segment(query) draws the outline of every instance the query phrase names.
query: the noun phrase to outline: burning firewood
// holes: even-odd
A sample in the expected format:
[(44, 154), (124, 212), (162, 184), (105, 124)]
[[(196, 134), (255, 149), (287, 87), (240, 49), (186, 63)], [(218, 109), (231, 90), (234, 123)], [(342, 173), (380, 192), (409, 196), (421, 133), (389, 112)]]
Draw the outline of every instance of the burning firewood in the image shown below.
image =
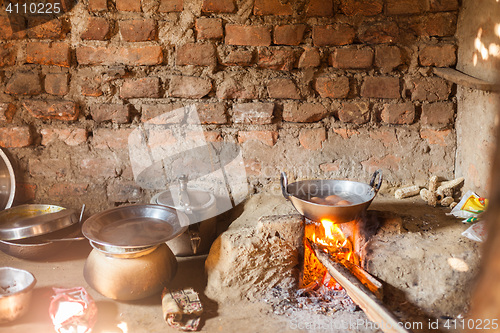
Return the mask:
[(343, 287), (354, 302), (358, 304), (371, 320), (378, 324), (381, 329), (387, 333), (395, 333), (410, 332), (401, 326), (399, 320), (384, 306), (382, 302), (373, 295), (368, 288), (363, 285), (347, 268), (340, 263), (334, 261), (330, 255), (322, 250), (308, 239), (307, 244), (312, 248), (318, 259), (326, 268), (330, 275)]

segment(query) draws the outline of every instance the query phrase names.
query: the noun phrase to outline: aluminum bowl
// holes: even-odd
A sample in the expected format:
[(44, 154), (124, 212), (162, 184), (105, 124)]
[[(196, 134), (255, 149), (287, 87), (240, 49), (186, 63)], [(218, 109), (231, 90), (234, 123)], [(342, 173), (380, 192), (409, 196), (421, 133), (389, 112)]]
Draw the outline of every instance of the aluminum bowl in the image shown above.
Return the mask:
[(13, 169), (11, 164), (8, 158), (0, 148), (0, 210), (6, 209), (11, 207), (14, 199), (16, 183), (15, 185), (15, 177)]
[(23, 270), (10, 267), (0, 267), (0, 323), (10, 322), (19, 318), (25, 314), (28, 311), (32, 294), (32, 291), (36, 283), (36, 279), (30, 272)]

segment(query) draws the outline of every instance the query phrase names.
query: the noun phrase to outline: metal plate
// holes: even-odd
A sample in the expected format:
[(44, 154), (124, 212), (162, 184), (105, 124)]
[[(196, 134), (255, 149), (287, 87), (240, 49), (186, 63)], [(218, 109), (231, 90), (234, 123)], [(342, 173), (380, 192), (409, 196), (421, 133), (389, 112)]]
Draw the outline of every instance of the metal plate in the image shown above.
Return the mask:
[(78, 219), (74, 210), (54, 205), (34, 204), (27, 204), (4, 210), (0, 212), (0, 240), (13, 240), (20, 239), (47, 234), (61, 229), (77, 223)]
[(0, 148), (0, 210), (6, 209), (11, 207), (14, 199), (16, 183), (15, 185), (15, 177), (13, 169), (11, 164), (8, 158)]
[(92, 216), (83, 223), (82, 230), (82, 234), (90, 240), (95, 243), (103, 245), (118, 246), (126, 248), (139, 247), (154, 246), (172, 239), (180, 235), (186, 230), (189, 223), (188, 217), (183, 213), (168, 207), (157, 205), (139, 205), (128, 205), (110, 209)]

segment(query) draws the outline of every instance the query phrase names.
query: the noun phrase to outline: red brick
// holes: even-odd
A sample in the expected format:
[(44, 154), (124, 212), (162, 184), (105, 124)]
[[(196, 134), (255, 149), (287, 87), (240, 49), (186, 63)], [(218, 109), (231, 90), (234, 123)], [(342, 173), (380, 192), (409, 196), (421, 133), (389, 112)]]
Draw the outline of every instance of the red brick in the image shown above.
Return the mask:
[(410, 27), (417, 35), (426, 37), (435, 36), (443, 37), (444, 36), (454, 36), (457, 26), (457, 15), (454, 13), (437, 13), (435, 14), (429, 14), (419, 17), (415, 19), (410, 23)]
[(253, 52), (250, 50), (240, 50), (236, 49), (238, 50), (231, 50), (226, 56), (223, 60), (223, 65), (227, 65), (250, 66), (252, 64), (253, 60)]
[(421, 78), (416, 78), (411, 81), (411, 100), (427, 101), (431, 102), (448, 99), (451, 92), (451, 88), (447, 81), (437, 77), (425, 77)]
[(335, 49), (330, 56), (330, 65), (335, 68), (344, 69), (367, 69), (371, 67), (373, 62), (373, 50), (370, 48), (353, 49), (349, 48), (344, 48), (342, 49)]
[(351, 44), (353, 43), (355, 36), (355, 31), (350, 25), (338, 23), (339, 24), (320, 26), (313, 26), (312, 33), (313, 42), (315, 46), (337, 46)]
[(398, 142), (394, 129), (393, 127), (387, 128), (382, 127), (380, 128), (374, 129), (369, 132), (369, 135), (372, 140), (375, 140), (383, 143), (385, 147), (399, 143)]
[(203, 0), (202, 8), (202, 12), (217, 13), (232, 13), (235, 11), (236, 7), (234, 3), (234, 0)]
[(152, 149), (165, 147), (165, 145), (174, 145), (178, 143), (177, 138), (173, 134), (171, 129), (154, 128), (149, 131), (148, 143), (148, 147)]
[(459, 9), (459, 5), (458, 0), (430, 0), (429, 3), (430, 7), (430, 11), (436, 12), (441, 11), (454, 11)]
[(124, 41), (133, 42), (148, 41), (156, 39), (156, 25), (155, 20), (151, 19), (136, 19), (132, 20), (123, 20), (118, 22), (120, 32), (121, 36)]
[(397, 67), (402, 64), (401, 50), (396, 46), (391, 46), (381, 45), (375, 47), (375, 66), (379, 68), (384, 74), (390, 72)]
[(153, 45), (151, 46), (127, 47), (103, 47), (81, 46), (76, 49), (76, 54), (77, 60), (80, 65), (131, 65), (135, 66), (146, 65), (157, 65), (162, 63), (163, 59), (162, 51), (160, 46)]
[(292, 79), (282, 78), (277, 78), (269, 81), (267, 88), (268, 93), (270, 98), (283, 99), (301, 99), (300, 91), (298, 89), (296, 85)]
[(121, 123), (119, 124), (127, 123), (129, 120), (131, 109), (131, 105), (111, 104), (99, 104), (91, 106), (90, 111), (93, 119), (97, 122), (101, 122), (110, 121), (114, 123)]
[(102, 11), (107, 10), (107, 0), (88, 0), (88, 6), (89, 10), (94, 12), (97, 11)]
[(319, 165), (320, 170), (326, 173), (330, 173), (339, 171), (340, 169), (339, 162), (335, 161), (337, 162), (331, 162), (323, 163)]
[(141, 0), (116, 0), (116, 9), (119, 11), (140, 12), (141, 10)]
[(271, 28), (267, 26), (259, 26), (241, 25), (227, 24), (225, 27), (226, 34), (225, 39), (225, 43), (230, 45), (253, 46), (269, 46), (271, 43)]
[(456, 143), (455, 142), (453, 137), (452, 132), (450, 129), (442, 130), (437, 130), (431, 129), (425, 128), (427, 129), (421, 129), (420, 132), (420, 136), (421, 138), (426, 140), (429, 144), (433, 145), (437, 145), (445, 147), (445, 146)]
[(326, 139), (326, 132), (324, 128), (316, 128), (312, 129), (304, 129), (300, 130), (299, 137), (299, 141), (301, 145), (305, 148), (309, 150), (319, 150), (322, 148), (322, 144)]
[(328, 111), (322, 104), (310, 103), (305, 103), (289, 102), (284, 104), (283, 116), (283, 120), (291, 122), (315, 122), (320, 120), (324, 118), (328, 115)]
[(17, 205), (18, 204), (33, 203), (35, 199), (37, 186), (36, 184), (24, 183), (22, 183), (16, 182), (16, 186), (15, 197), (14, 203)]
[(0, 45), (0, 67), (9, 66), (15, 65), (17, 52), (17, 47), (11, 43), (8, 43)]
[(79, 112), (78, 108), (74, 102), (70, 101), (50, 100), (51, 101), (35, 100), (25, 100), (22, 104), (29, 112), (33, 117), (42, 119), (46, 120), (55, 119), (59, 120), (72, 121), (77, 119)]
[(63, 198), (74, 197), (79, 197), (88, 193), (88, 184), (84, 183), (56, 183), (49, 188), (48, 193), (49, 197)]
[(27, 34), (29, 38), (44, 39), (59, 39), (64, 37), (65, 35), (62, 22), (60, 19), (55, 19), (52, 17), (47, 18), (45, 17), (29, 17), (28, 22), (28, 27)]
[(400, 36), (401, 32), (399, 28), (395, 22), (387, 21), (386, 22), (372, 23), (367, 23), (361, 26), (359, 30), (358, 37), (361, 42), (371, 44), (376, 44), (393, 43), (398, 41)]
[[(196, 106), (198, 117), (199, 122), (202, 124), (223, 124), (227, 123), (226, 107), (224, 103), (197, 103)], [(188, 123), (194, 123), (193, 121), (188, 119)]]
[(184, 120), (184, 112), (170, 112), (184, 107), (182, 103), (169, 103), (167, 104), (156, 104), (152, 105), (144, 104), (142, 106), (141, 113), (142, 111), (141, 120), (143, 122), (148, 122), (148, 124), (162, 125), (171, 124), (175, 124), (179, 123)]
[(160, 3), (158, 11), (161, 12), (182, 12), (183, 10), (183, 1), (185, 0), (160, 0)]
[(308, 17), (312, 17), (321, 16), (319, 17), (328, 16), (333, 16), (334, 12), (333, 7), (333, 0), (309, 0), (306, 9), (306, 14)]
[(42, 91), (39, 74), (34, 72), (15, 72), (12, 76), (8, 81), (5, 88), (5, 92), (8, 94), (21, 95), (39, 95)]
[(201, 98), (207, 95), (212, 89), (212, 84), (211, 80), (198, 77), (188, 76), (173, 76), (170, 81), (170, 88), (169, 93), (170, 97), (189, 98)]
[(218, 18), (198, 18), (195, 23), (195, 27), (196, 31), (197, 39), (201, 40), (212, 39), (218, 39), (223, 37), (222, 19)]
[(317, 48), (311, 47), (304, 47), (304, 51), (301, 55), (298, 62), (298, 68), (312, 68), (317, 67), (321, 64), (321, 59), (320, 54)]
[(0, 103), (0, 123), (11, 123), (15, 114), (16, 110), (16, 108), (14, 104), (10, 103)]
[(386, 170), (396, 171), (400, 169), (401, 159), (403, 158), (388, 154), (380, 158), (376, 157), (372, 157), (365, 161), (361, 162), (364, 170), (371, 174), (372, 173), (379, 169)]
[(430, 45), (421, 47), (419, 51), (419, 59), (420, 65), (425, 66), (445, 67), (454, 66), (456, 63), (456, 46), (451, 44), (446, 44), (442, 45)]
[(202, 132), (198, 131), (195, 131), (191, 132), (187, 132), (186, 134), (186, 138), (192, 141), (199, 142), (221, 142), (224, 140), (223, 139), (220, 133), (216, 131), (204, 131)]
[(335, 134), (340, 135), (343, 139), (347, 139), (353, 136), (361, 134), (359, 132), (359, 131), (353, 129), (343, 128), (334, 128), (333, 131)]
[(70, 176), (71, 170), (70, 160), (65, 158), (59, 159), (48, 159), (30, 158), (28, 162), (28, 168), (30, 175), (34, 177), (55, 178), (59, 178), (63, 177)]
[(284, 16), (293, 14), (293, 10), (290, 4), (284, 4), (279, 0), (255, 0), (254, 3), (253, 15), (265, 15)]
[(388, 15), (416, 14), (421, 13), (426, 9), (426, 0), (387, 0), (386, 11)]
[(256, 124), (269, 124), (272, 122), (274, 109), (274, 103), (264, 103), (256, 102), (254, 103), (244, 103), (234, 104), (232, 109), (233, 111), (233, 123)]
[(410, 102), (398, 104), (384, 104), (381, 114), (381, 119), (384, 123), (393, 124), (410, 124), (414, 122), (415, 116), (415, 109), (414, 105)]
[(363, 82), (361, 89), (361, 96), (368, 98), (401, 98), (399, 78), (395, 77), (366, 77)]
[(83, 176), (93, 178), (113, 178), (117, 176), (120, 171), (116, 161), (109, 158), (87, 158), (81, 160), (80, 165), (80, 174)]
[(342, 0), (340, 6), (341, 10), (345, 15), (352, 16), (360, 15), (363, 16), (373, 16), (381, 13), (383, 9), (384, 4), (382, 0), (367, 0), (369, 1), (361, 0)]
[(65, 67), (70, 67), (70, 48), (68, 44), (63, 42), (43, 43), (45, 42), (28, 42), (26, 49), (26, 62), (31, 63), (45, 65), (55, 65)]
[(107, 19), (102, 17), (89, 17), (87, 24), (86, 30), (82, 33), (81, 38), (85, 40), (107, 40), (110, 29), (109, 23)]
[(334, 77), (327, 76), (323, 76), (317, 78), (314, 83), (314, 88), (322, 98), (346, 98), (349, 92), (349, 78), (344, 76)]
[(231, 77), (224, 80), (221, 84), (217, 85), (217, 90), (216, 94), (217, 98), (222, 99), (254, 99), (258, 98), (258, 94), (257, 89), (253, 83), (247, 82), (250, 80), (239, 80), (237, 81)]
[(52, 95), (61, 96), (66, 95), (69, 91), (68, 78), (68, 74), (64, 73), (50, 73), (46, 74), (44, 84), (46, 92)]
[(274, 44), (281, 45), (298, 45), (302, 42), (304, 33), (306, 26), (302, 24), (295, 24), (291, 25), (283, 25), (274, 27)]
[(25, 29), (26, 27), (26, 23), (24, 18), (16, 15), (9, 16), (0, 16), (0, 40), (5, 40), (22, 39), (26, 37), (26, 33)]
[(108, 149), (106, 148), (115, 149), (124, 149), (128, 147), (128, 138), (133, 129), (115, 129), (101, 128), (93, 131), (93, 146), (98, 149)]
[(206, 66), (215, 66), (217, 63), (217, 59), (214, 45), (206, 43), (190, 43), (179, 46), (177, 49), (176, 56), (176, 64), (179, 66), (187, 65)]
[(101, 81), (102, 81), (100, 77), (83, 77), (82, 80), (79, 85), (80, 87), (81, 93), (83, 96), (96, 97), (101, 96), (103, 93), (101, 87)]
[(291, 71), (294, 67), (296, 59), (294, 51), (291, 49), (284, 49), (267, 48), (263, 49), (258, 49), (258, 58), (257, 63), (258, 67), (270, 69), (274, 70), (278, 70)]
[(239, 143), (243, 143), (249, 141), (258, 141), (268, 146), (273, 146), (276, 144), (278, 136), (278, 132), (276, 131), (239, 131), (238, 134), (238, 141)]
[(128, 182), (115, 182), (108, 184), (107, 189), (107, 193), (108, 201), (113, 202), (138, 202), (143, 199), (142, 194), (142, 190), (133, 180)]
[(61, 129), (52, 127), (50, 128), (43, 128), (40, 132), (42, 136), (41, 144), (45, 146), (55, 142), (61, 141), (70, 146), (77, 146), (86, 142), (88, 134), (86, 130), (82, 128), (65, 128)]
[(144, 77), (146, 78), (132, 79), (126, 79), (120, 89), (120, 97), (124, 99), (137, 98), (160, 98), (160, 82), (159, 78), (155, 77)]
[(435, 102), (437, 103), (424, 104), (422, 105), (421, 124), (426, 125), (440, 127), (446, 126), (452, 123), (454, 118), (454, 107), (453, 103), (449, 102)]
[(28, 126), (22, 126), (18, 127), (6, 127), (0, 128), (0, 147), (7, 148), (18, 148), (25, 147), (29, 146), (32, 142), (32, 135), (30, 130)]
[(261, 174), (262, 169), (262, 165), (260, 161), (256, 159), (248, 159), (244, 158), (245, 172), (247, 177), (248, 176), (260, 176)]
[(344, 102), (338, 112), (339, 119), (343, 122), (350, 123), (354, 123), (359, 125), (368, 122), (370, 118), (370, 108), (368, 102)]

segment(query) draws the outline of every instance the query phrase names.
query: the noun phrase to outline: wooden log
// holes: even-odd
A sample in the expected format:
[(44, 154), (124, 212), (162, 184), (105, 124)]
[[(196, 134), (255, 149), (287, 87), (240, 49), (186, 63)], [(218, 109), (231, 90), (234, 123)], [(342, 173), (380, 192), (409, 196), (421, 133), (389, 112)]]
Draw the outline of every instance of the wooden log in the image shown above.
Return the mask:
[(378, 324), (381, 330), (386, 333), (405, 333), (412, 332), (405, 329), (399, 319), (387, 309), (379, 299), (366, 287), (350, 272), (348, 268), (339, 263), (332, 260), (330, 255), (321, 250), (318, 246), (307, 240), (309, 245), (315, 253), (318, 259), (326, 268), (331, 276), (345, 289), (347, 293), (352, 299), (365, 312), (369, 319)]

